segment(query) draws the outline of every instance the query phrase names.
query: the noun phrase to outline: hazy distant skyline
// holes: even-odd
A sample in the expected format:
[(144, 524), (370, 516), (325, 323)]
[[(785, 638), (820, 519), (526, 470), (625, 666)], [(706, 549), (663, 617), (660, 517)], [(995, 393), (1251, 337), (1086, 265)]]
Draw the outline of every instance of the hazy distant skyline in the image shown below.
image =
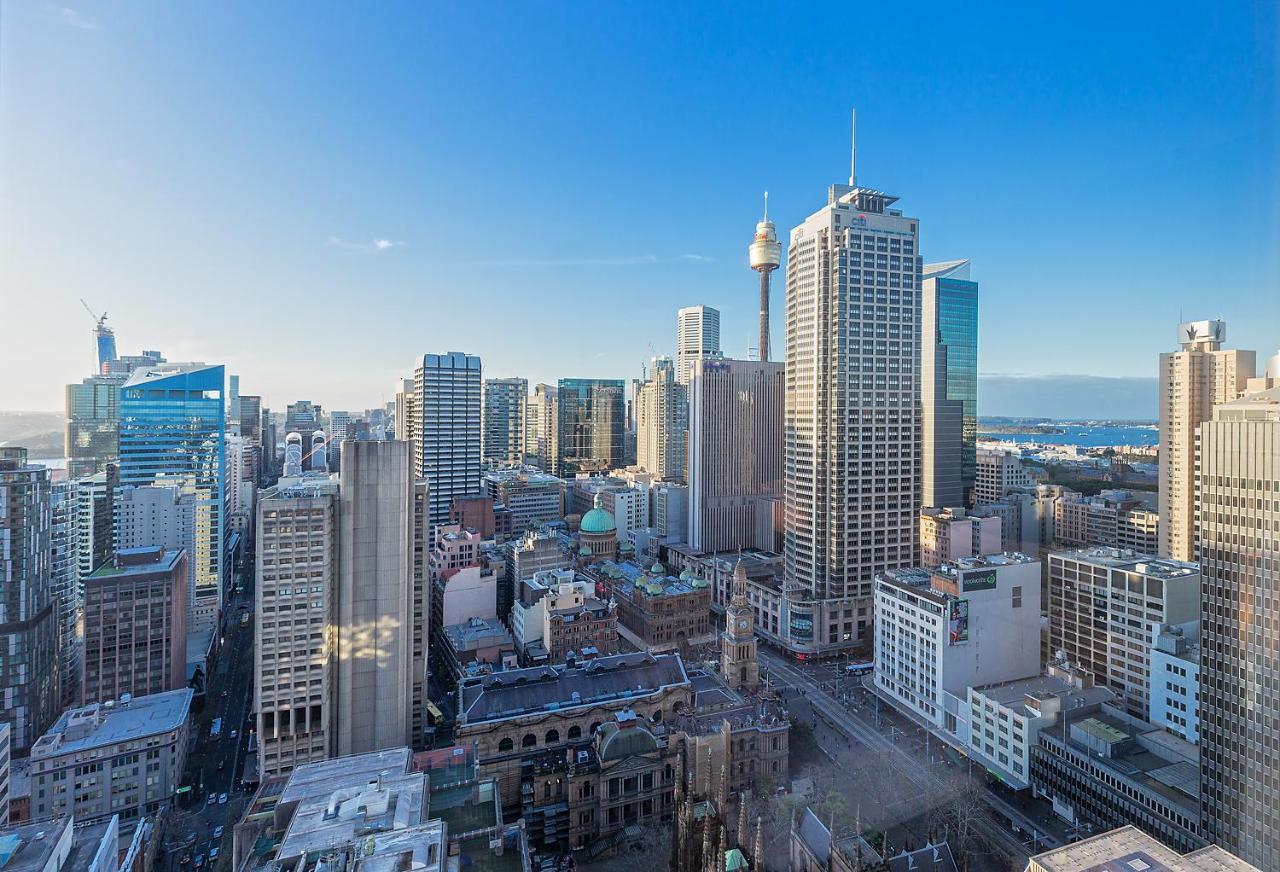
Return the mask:
[[(1180, 319), (1225, 318), (1229, 344), (1269, 357), (1280, 343), (1280, 191), (1277, 186), (1276, 8), (1271, 4), (1041, 7), (1007, 7), (986, 16), (944, 3), (914, 10), (909, 20), (882, 8), (853, 7), (795, 14), (785, 7), (612, 5), (487, 7), (122, 4), (8, 2), (0, 11), (0, 409), (62, 410), (64, 386), (93, 370), (92, 322), (77, 299), (109, 313), (122, 355), (158, 348), (170, 359), (222, 363), (274, 410), (299, 397), (354, 411), (387, 401), (423, 352), (464, 351), (482, 356), (486, 377), (636, 377), (651, 352), (674, 354), (676, 309), (701, 302), (721, 309), (725, 353), (743, 357), (756, 332), (756, 279), (745, 260), (764, 188), (781, 235), (825, 202), (825, 187), (848, 176), (848, 109), (859, 109), (859, 181), (902, 197), (897, 206), (920, 220), (925, 261), (970, 257), (981, 291), (979, 370), (988, 376), (1063, 374), (1151, 379)], [(783, 355), (784, 271), (774, 280), (773, 353)], [(990, 404), (1033, 383), (1002, 381)], [(1019, 414), (991, 406), (980, 397), (980, 414)]]

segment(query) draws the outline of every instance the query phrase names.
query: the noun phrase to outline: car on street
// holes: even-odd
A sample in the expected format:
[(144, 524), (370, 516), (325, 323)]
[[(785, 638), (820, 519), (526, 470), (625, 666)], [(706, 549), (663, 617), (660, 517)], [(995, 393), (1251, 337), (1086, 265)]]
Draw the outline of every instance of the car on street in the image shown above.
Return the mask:
[(197, 854), (194, 860), (194, 868), (200, 868), (204, 865), (205, 859), (203, 854)]
[(213, 838), (219, 839), (223, 836), (224, 832), (224, 826), (220, 825), (213, 830)]
[(190, 864), (192, 860), (192, 856), (189, 854), (185, 854), (181, 856), (179, 861), (180, 865), (185, 865)]
[(218, 804), (226, 804), (228, 800), (228, 793), (221, 793), (218, 797)]
[(238, 738), (238, 730), (232, 730), (230, 734), (230, 738), (234, 740), (234, 739)]
[(209, 852), (209, 859), (211, 862), (217, 859), (219, 849), (216, 845), (215, 847), (211, 848)]
[(216, 794), (210, 793), (207, 799), (206, 805), (210, 805), (214, 804), (217, 800)]

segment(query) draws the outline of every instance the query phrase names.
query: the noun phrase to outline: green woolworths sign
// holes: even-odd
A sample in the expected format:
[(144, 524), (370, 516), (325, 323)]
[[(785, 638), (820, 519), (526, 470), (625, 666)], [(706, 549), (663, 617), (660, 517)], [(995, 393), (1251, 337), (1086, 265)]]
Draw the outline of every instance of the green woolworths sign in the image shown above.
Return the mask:
[(962, 589), (964, 593), (989, 590), (995, 589), (997, 585), (997, 574), (995, 570), (990, 570), (971, 574), (963, 576)]

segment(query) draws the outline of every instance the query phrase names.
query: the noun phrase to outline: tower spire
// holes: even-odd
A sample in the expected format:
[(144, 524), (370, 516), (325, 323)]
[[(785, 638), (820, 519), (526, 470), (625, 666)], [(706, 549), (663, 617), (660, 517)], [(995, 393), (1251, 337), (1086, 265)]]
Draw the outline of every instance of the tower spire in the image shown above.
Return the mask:
[(852, 109), (851, 130), (851, 171), (849, 183), (851, 187), (857, 187), (856, 176), (856, 108)]

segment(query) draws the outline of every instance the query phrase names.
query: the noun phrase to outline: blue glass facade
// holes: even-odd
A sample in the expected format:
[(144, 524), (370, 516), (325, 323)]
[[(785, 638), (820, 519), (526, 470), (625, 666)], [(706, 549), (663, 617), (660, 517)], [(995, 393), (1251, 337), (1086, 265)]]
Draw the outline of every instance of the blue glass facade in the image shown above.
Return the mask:
[(949, 277), (937, 279), (937, 340), (946, 347), (946, 366), (945, 399), (961, 403), (960, 477), (966, 505), (972, 506), (976, 472), (978, 307), (978, 282)]
[(142, 486), (160, 484), (177, 487), (196, 496), (194, 573), (196, 609), (215, 607), (220, 598), (225, 520), (223, 513), (225, 490), (225, 435), (224, 367), (193, 364), (167, 364), (138, 371), (121, 389), (120, 416), (119, 473), (121, 484)]

